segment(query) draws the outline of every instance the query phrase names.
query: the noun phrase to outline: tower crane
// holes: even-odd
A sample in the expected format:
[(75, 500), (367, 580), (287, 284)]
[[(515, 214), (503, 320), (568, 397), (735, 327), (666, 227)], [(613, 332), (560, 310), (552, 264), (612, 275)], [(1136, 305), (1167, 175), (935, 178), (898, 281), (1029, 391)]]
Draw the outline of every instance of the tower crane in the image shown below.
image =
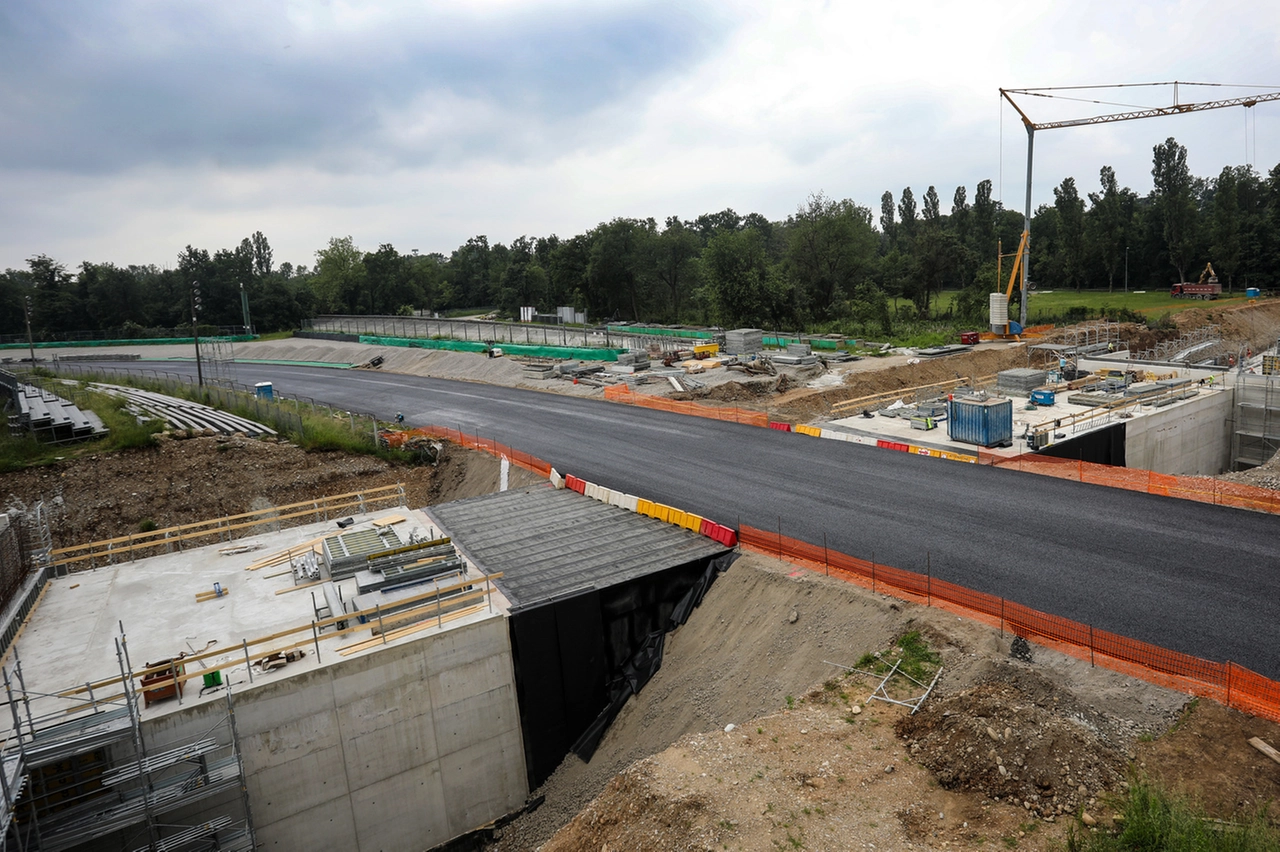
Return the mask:
[[(1172, 82), (1008, 89), (1000, 88), (1001, 97), (1008, 101), (1021, 118), (1027, 133), (1027, 170), (1024, 221), (1024, 229), (1005, 295), (1006, 300), (1011, 295), (1015, 281), (1020, 277), (1021, 308), (1020, 313), (1021, 326), (1025, 329), (1027, 321), (1027, 286), (1031, 217), (1033, 156), (1035, 131), (1075, 127), (1191, 113), (1237, 106), (1251, 108), (1260, 103), (1280, 100), (1280, 91), (1195, 103), (1179, 103), (1179, 86), (1200, 86), (1242, 88), (1258, 88), (1215, 83)], [(1054, 92), (1124, 88), (1152, 87), (1173, 86), (1173, 104), (1160, 107), (1141, 108), (1083, 118), (1046, 122), (1034, 122), (1012, 96), (1050, 98), (1067, 97)], [(1009, 334), (1009, 324), (1006, 317), (1004, 333)], [(1090, 103), (1104, 104), (1108, 102), (1090, 99)]]

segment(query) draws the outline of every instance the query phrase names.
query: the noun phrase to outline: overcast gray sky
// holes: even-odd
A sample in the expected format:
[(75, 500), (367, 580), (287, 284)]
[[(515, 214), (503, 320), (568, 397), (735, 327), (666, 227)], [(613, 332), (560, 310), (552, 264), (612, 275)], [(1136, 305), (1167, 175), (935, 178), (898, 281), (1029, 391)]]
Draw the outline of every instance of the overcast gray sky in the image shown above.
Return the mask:
[[(43, 252), (73, 267), (84, 261), (173, 265), (182, 247), (227, 248), (259, 229), (272, 241), (276, 260), (309, 265), (331, 236), (351, 235), (366, 251), (388, 241), (402, 251), (448, 252), (476, 233), (505, 243), (521, 235), (572, 235), (615, 217), (691, 217), (728, 208), (781, 220), (817, 191), (878, 209), (881, 192), (936, 185), (947, 211), (956, 186), (991, 178), (1007, 206), (1021, 209), (1027, 139), (1014, 113), (999, 102), (998, 88), (1180, 80), (1273, 86), (1262, 89), (1181, 88), (1183, 103), (1280, 89), (1280, 14), (1273, 2), (815, 2), (501, 0), (367, 3), (254, 0), (7, 0), (0, 7), (0, 267), (23, 267), (26, 258)], [(1113, 165), (1122, 184), (1149, 192), (1152, 147), (1172, 135), (1188, 147), (1192, 172), (1210, 178), (1226, 166), (1251, 162), (1263, 174), (1280, 162), (1280, 103), (1037, 134), (1034, 201), (1051, 202), (1053, 185), (1074, 175), (1083, 193), (1096, 188), (1099, 167)], [(1085, 116), (1115, 107), (1024, 98), (1033, 121)], [(1129, 89), (1090, 94), (1132, 105), (1167, 105), (1172, 91)]]

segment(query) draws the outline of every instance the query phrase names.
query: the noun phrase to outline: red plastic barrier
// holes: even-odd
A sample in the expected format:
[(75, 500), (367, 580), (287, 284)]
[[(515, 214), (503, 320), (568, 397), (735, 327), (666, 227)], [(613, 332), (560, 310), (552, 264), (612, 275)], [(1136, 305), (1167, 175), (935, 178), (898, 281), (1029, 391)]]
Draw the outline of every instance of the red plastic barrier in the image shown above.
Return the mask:
[(783, 422), (779, 422), (769, 421), (768, 427), (775, 430), (787, 432), (791, 432), (792, 430), (791, 424)]

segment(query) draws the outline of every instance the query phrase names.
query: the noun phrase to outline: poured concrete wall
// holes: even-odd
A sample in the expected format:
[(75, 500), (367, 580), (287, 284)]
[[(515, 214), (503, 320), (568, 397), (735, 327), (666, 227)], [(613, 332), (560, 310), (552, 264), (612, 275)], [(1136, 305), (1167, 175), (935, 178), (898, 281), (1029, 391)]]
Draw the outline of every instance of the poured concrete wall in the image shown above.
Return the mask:
[(1125, 462), (1127, 467), (1151, 470), (1159, 473), (1185, 475), (1217, 475), (1227, 469), (1230, 463), (1233, 393), (1231, 389), (1206, 391), (1193, 399), (1161, 409), (1151, 410), (1144, 408), (1144, 415), (1125, 421)]
[[(286, 668), (277, 679), (236, 688), (235, 713), (257, 838), (262, 849), (336, 849), (416, 852), (435, 846), (521, 807), (528, 793), (508, 629), (504, 618), (496, 617), (289, 676)], [(201, 735), (226, 710), (220, 702), (193, 707), (143, 723), (149, 750)]]

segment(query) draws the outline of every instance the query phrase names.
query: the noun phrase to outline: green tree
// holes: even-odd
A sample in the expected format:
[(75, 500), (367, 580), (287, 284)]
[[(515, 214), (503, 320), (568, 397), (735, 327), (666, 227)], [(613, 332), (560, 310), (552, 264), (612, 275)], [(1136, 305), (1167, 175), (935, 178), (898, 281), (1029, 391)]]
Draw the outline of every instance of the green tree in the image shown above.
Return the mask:
[(992, 182), (988, 179), (977, 183), (972, 210), (972, 241), (970, 246), (977, 256), (985, 260), (994, 256), (997, 245), (996, 223), (997, 215), (997, 205), (992, 198)]
[(965, 186), (961, 185), (956, 188), (953, 197), (953, 202), (949, 219), (949, 224), (963, 246), (969, 247), (970, 216), (971, 212), (967, 199), (967, 191)]
[(915, 302), (922, 318), (931, 316), (931, 296), (939, 294), (948, 285), (958, 286), (963, 283), (961, 278), (965, 257), (965, 250), (954, 233), (935, 227), (927, 227), (917, 243), (921, 281), (922, 285), (917, 289)]
[(1084, 204), (1077, 191), (1074, 178), (1066, 177), (1059, 186), (1054, 188), (1055, 208), (1058, 214), (1058, 266), (1064, 285), (1079, 290), (1083, 287), (1084, 255)]
[(881, 211), (879, 222), (883, 238), (882, 250), (886, 253), (896, 244), (896, 228), (894, 199), (891, 191), (885, 191), (881, 198)]
[(916, 203), (911, 188), (908, 186), (902, 190), (898, 207), (899, 224), (898, 229), (900, 240), (905, 242), (909, 248), (915, 239), (918, 223)]
[(756, 230), (732, 231), (725, 230), (712, 237), (702, 255), (703, 275), (710, 292), (716, 316), (726, 327), (756, 326), (777, 328), (790, 317), (790, 293), (785, 280), (776, 267), (768, 263), (763, 234)]
[(1114, 170), (1109, 166), (1103, 166), (1100, 171), (1101, 193), (1089, 193), (1091, 208), (1086, 216), (1085, 227), (1087, 241), (1098, 258), (1107, 277), (1109, 291), (1113, 291), (1116, 276), (1126, 256), (1131, 238), (1136, 199), (1135, 194), (1127, 188), (1120, 189)]
[(1225, 166), (1214, 183), (1212, 214), (1212, 240), (1211, 253), (1216, 270), (1227, 282), (1229, 292), (1234, 292), (1234, 278), (1240, 267), (1243, 245), (1242, 218), (1239, 201), (1239, 180), (1236, 170)]
[(926, 227), (938, 227), (941, 222), (940, 200), (935, 187), (931, 184), (927, 190), (923, 199), (922, 218)]
[(366, 273), (363, 254), (355, 244), (351, 236), (330, 238), (327, 248), (316, 251), (316, 268), (312, 286), (321, 310), (325, 312), (358, 313), (360, 298), (364, 290)]
[(1153, 148), (1153, 164), (1154, 198), (1170, 263), (1178, 271), (1179, 281), (1186, 281), (1186, 271), (1193, 257), (1197, 210), (1192, 191), (1192, 180), (1187, 163), (1187, 150), (1170, 136), (1165, 142)]
[(696, 280), (696, 262), (701, 250), (701, 243), (697, 233), (675, 216), (667, 217), (664, 230), (648, 242), (648, 259), (655, 277), (665, 288), (670, 298), (671, 309), (669, 317), (672, 322), (679, 323), (681, 316), (681, 301), (685, 292), (692, 290)]
[(871, 223), (871, 211), (847, 199), (837, 202), (817, 193), (788, 220), (789, 247), (788, 254), (790, 276), (818, 320), (833, 319), (857, 283), (864, 279), (876, 253), (877, 238)]

